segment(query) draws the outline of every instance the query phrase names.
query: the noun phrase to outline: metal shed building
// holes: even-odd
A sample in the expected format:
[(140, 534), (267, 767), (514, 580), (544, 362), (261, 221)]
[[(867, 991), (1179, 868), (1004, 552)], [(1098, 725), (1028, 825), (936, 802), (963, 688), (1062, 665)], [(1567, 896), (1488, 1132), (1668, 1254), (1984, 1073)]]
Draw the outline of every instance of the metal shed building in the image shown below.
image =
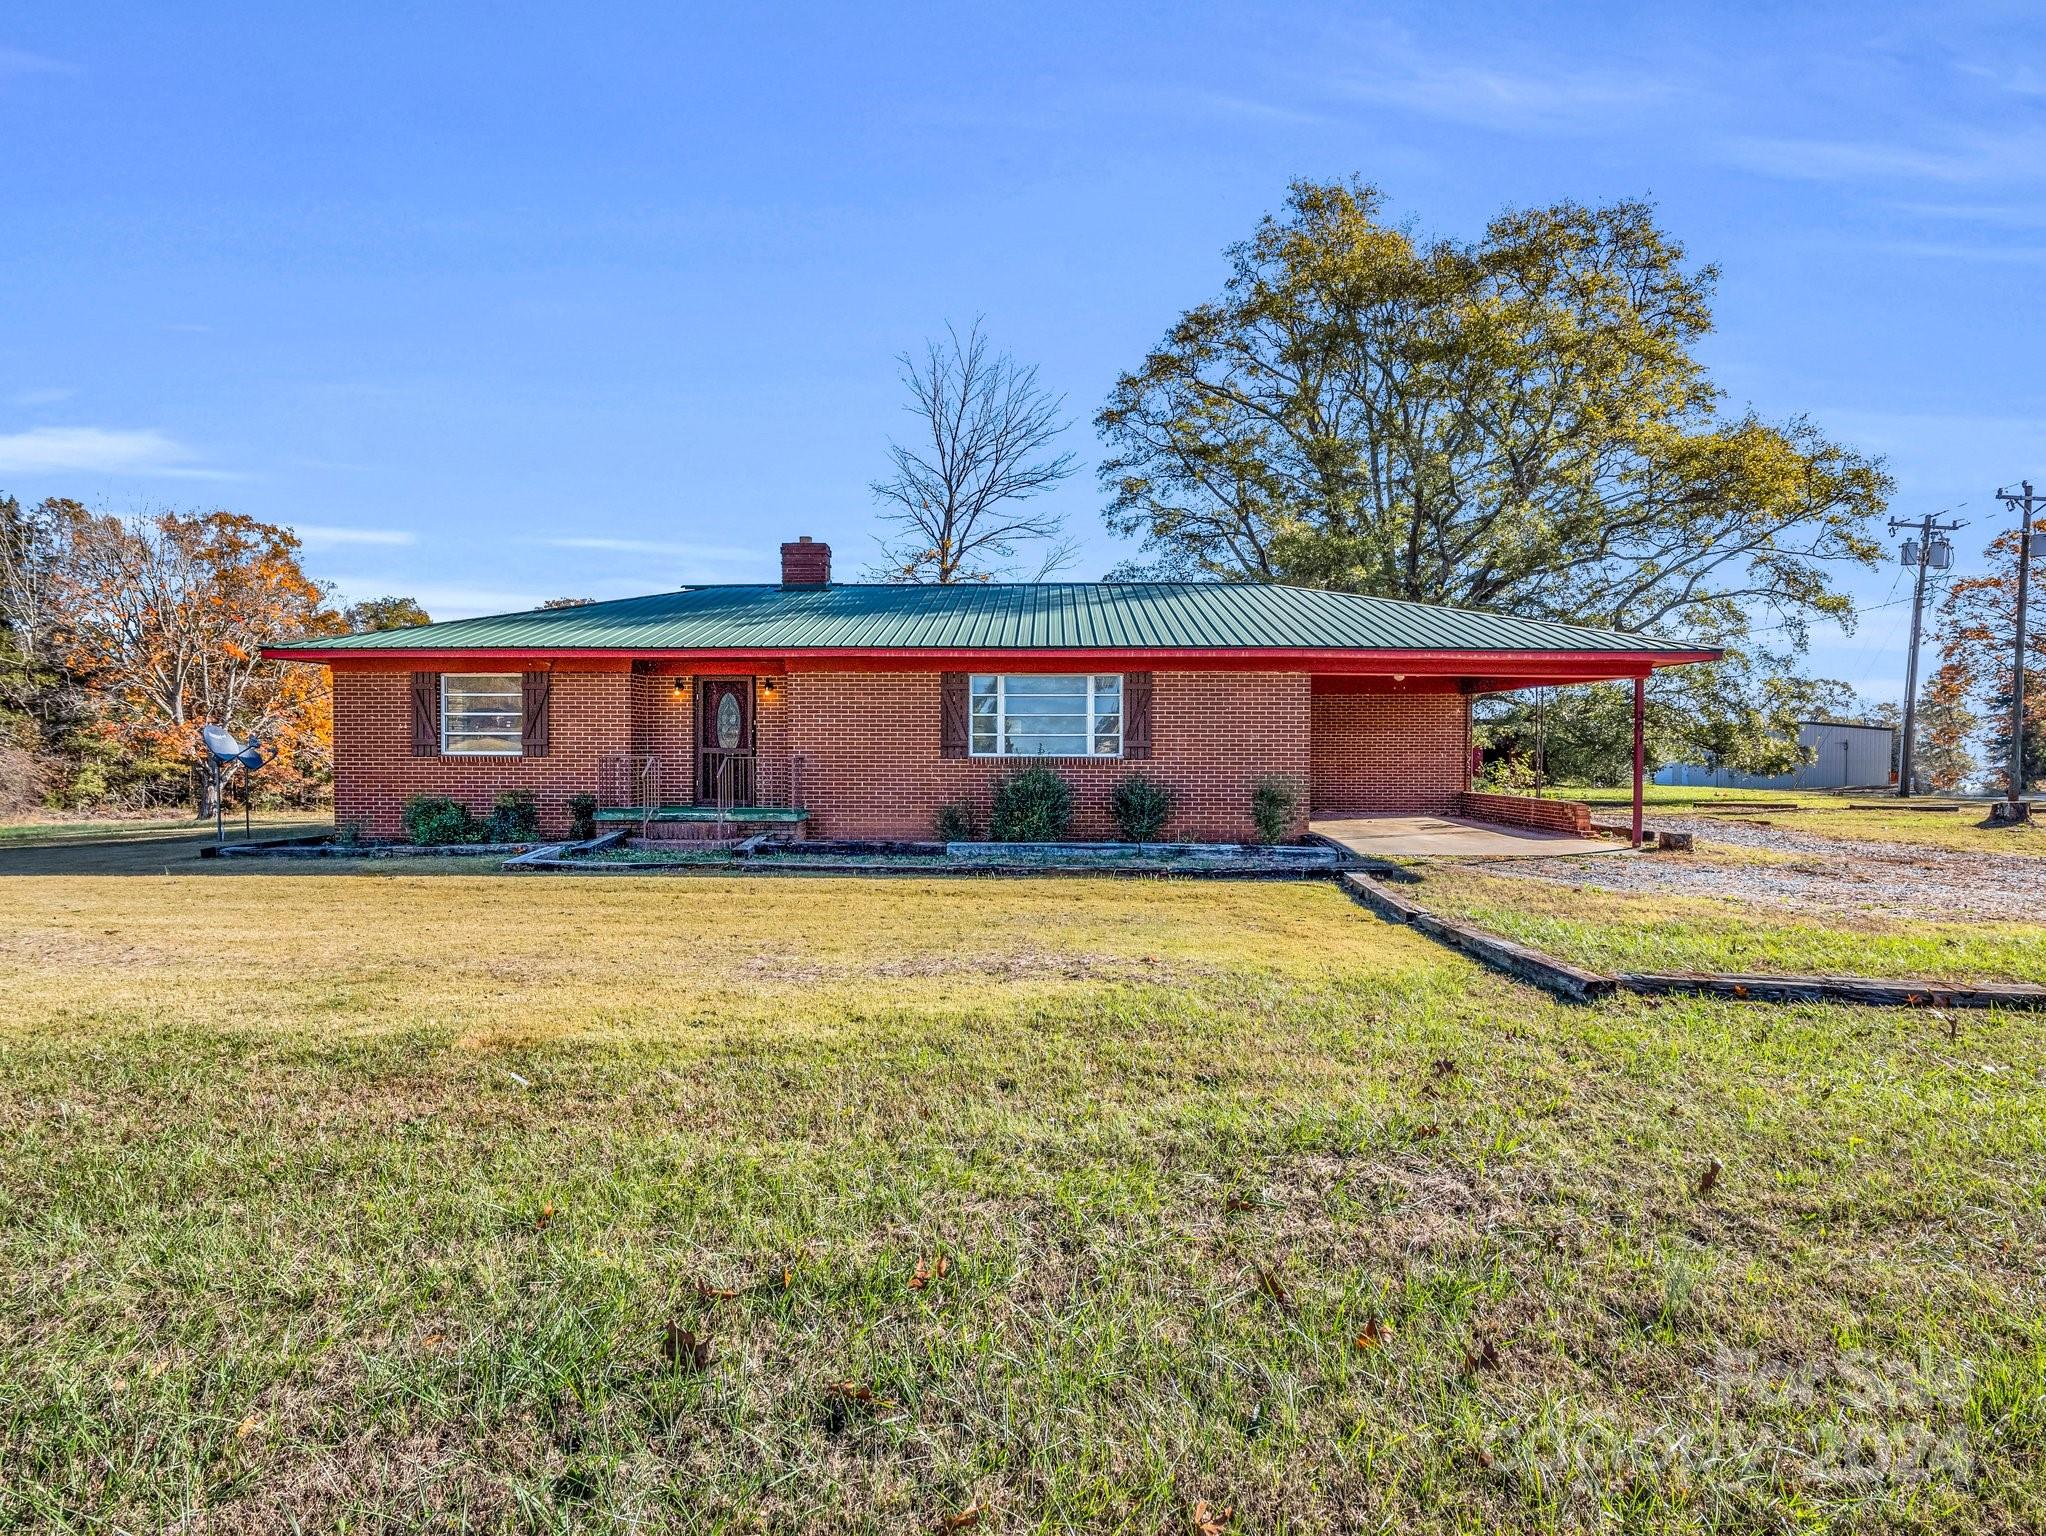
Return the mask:
[(1892, 783), (1897, 733), (1893, 727), (1844, 721), (1810, 720), (1799, 723), (1798, 745), (1811, 753), (1811, 760), (1787, 775), (1759, 776), (1688, 764), (1667, 764), (1655, 774), (1655, 783), (1672, 786), (1802, 790), (1886, 786)]

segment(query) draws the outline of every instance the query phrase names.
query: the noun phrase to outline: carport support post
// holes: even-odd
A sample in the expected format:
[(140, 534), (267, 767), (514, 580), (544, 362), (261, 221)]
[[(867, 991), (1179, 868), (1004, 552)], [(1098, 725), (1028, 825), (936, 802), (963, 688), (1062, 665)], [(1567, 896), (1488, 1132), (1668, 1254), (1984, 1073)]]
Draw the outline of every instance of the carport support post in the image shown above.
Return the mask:
[(1636, 676), (1633, 690), (1633, 786), (1631, 836), (1632, 846), (1638, 850), (1643, 844), (1645, 756), (1645, 700), (1646, 680), (1645, 676)]

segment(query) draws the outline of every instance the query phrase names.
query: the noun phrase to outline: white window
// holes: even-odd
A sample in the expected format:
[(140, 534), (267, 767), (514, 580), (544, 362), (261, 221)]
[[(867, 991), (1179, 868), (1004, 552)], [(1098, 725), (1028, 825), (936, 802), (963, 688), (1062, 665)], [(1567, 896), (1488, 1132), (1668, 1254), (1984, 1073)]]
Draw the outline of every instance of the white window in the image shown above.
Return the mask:
[(1123, 736), (1122, 679), (1119, 675), (990, 674), (971, 677), (970, 749), (973, 756), (1032, 756), (1121, 757)]
[(503, 674), (443, 674), (441, 678), (441, 750), (444, 755), (516, 756), (521, 753), (523, 711), (522, 676), (517, 673)]

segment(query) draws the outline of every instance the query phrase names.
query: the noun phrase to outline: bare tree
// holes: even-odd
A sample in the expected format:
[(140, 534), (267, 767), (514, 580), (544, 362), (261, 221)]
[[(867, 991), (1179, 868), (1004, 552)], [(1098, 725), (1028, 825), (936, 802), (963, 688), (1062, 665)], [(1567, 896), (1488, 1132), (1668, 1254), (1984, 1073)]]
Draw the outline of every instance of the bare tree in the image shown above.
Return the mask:
[(1063, 398), (1039, 388), (1036, 368), (1020, 366), (1007, 354), (992, 355), (977, 320), (964, 339), (948, 326), (948, 343), (927, 342), (922, 358), (900, 355), (902, 378), (912, 397), (904, 408), (919, 419), (922, 439), (913, 447), (891, 442), (892, 477), (871, 484), (891, 531), (880, 539), (885, 560), (869, 572), (884, 580), (908, 583), (986, 581), (1008, 574), (1020, 547), (1040, 545), (1036, 576), (1041, 579), (1071, 561), (1078, 546), (1065, 535), (1063, 515), (1025, 504), (1073, 474), (1076, 456), (1069, 452), (1046, 456), (1049, 446), (1066, 428)]

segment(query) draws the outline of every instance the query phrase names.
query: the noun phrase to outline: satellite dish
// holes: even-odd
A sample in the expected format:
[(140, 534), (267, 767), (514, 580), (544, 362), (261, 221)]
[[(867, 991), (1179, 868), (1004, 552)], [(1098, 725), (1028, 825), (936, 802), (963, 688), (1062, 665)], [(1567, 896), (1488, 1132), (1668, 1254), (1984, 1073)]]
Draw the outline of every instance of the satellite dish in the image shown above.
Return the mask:
[(210, 756), (219, 764), (238, 760), (244, 749), (244, 744), (223, 727), (214, 725), (203, 725), (200, 733), (204, 744)]
[(212, 769), (216, 803), (216, 843), (224, 838), (222, 807), (225, 775), (233, 768), (241, 768), (244, 780), (245, 837), (250, 832), (250, 809), (245, 787), (248, 775), (264, 767), (269, 758), (265, 744), (259, 737), (253, 735), (244, 743), (223, 727), (209, 724), (201, 727), (200, 734)]

